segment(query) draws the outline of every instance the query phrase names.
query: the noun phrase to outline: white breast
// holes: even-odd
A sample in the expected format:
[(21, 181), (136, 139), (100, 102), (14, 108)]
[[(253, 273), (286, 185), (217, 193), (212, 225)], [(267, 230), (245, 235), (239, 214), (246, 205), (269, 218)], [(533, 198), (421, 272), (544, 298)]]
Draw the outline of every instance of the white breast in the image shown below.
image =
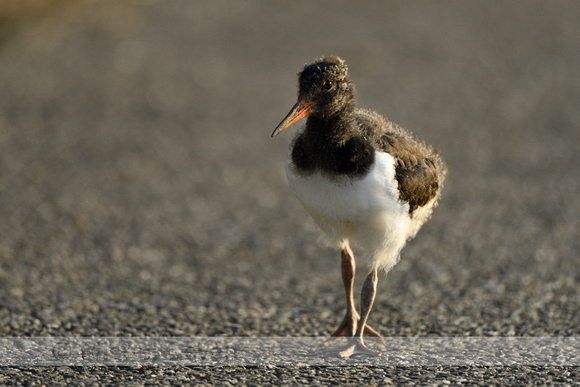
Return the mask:
[(297, 174), (289, 156), (286, 167), (289, 183), (295, 194), (316, 222), (333, 242), (339, 245), (348, 241), (361, 249), (371, 265), (389, 270), (396, 262), (401, 249), (404, 245), (411, 227), (411, 220), (408, 214), (408, 204), (399, 201), (394, 159), (387, 153), (377, 152), (372, 170), (362, 179), (353, 179), (346, 177), (330, 177), (317, 172), (307, 176)]

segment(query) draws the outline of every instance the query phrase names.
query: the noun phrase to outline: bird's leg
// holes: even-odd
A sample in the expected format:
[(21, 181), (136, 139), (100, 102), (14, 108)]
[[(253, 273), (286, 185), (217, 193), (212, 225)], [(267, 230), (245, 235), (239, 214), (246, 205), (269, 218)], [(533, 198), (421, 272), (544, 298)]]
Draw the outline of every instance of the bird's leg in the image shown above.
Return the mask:
[[(332, 337), (353, 337), (356, 331), (360, 317), (356, 310), (354, 300), (353, 289), (356, 267), (354, 255), (348, 243), (346, 243), (341, 251), (341, 269), (342, 279), (344, 287), (347, 307), (345, 316), (342, 322), (336, 331), (332, 335)], [(365, 333), (371, 336), (380, 338), (380, 334), (370, 326), (366, 325), (364, 332)]]
[(346, 349), (338, 353), (338, 357), (349, 357), (354, 354), (363, 354), (373, 356), (380, 356), (381, 354), (368, 348), (364, 343), (363, 338), (363, 333), (365, 332), (366, 324), (376, 296), (378, 277), (377, 270), (375, 267), (367, 277), (363, 285), (361, 292), (361, 317), (355, 334)]
[(336, 331), (331, 335), (334, 337), (352, 337), (356, 330), (359, 318), (358, 314), (355, 308), (353, 292), (353, 286), (354, 282), (356, 265), (353, 253), (347, 242), (341, 251), (341, 272), (346, 298), (347, 307), (345, 316), (342, 322)]
[[(354, 282), (356, 265), (353, 252), (347, 242), (341, 251), (341, 269), (342, 279), (344, 287), (347, 305), (345, 317), (336, 331), (332, 334), (332, 338), (341, 337), (346, 337), (353, 338), (358, 330), (360, 317), (356, 310), (354, 302), (353, 288)], [(374, 329), (366, 324), (366, 318), (364, 323), (360, 329), (362, 329), (361, 334), (365, 333), (371, 336), (381, 339), (380, 334)], [(336, 352), (341, 353), (348, 349), (353, 345), (350, 341), (348, 345), (336, 348), (328, 348), (327, 352)], [(364, 286), (361, 295), (361, 309), (364, 303), (363, 298), (367, 297)], [(374, 292), (370, 301), (371, 307), (374, 300), (374, 293), (376, 293), (376, 278), (374, 279)], [(370, 311), (370, 306), (367, 314), (367, 318)], [(333, 338), (326, 343), (334, 341)], [(366, 286), (369, 279), (365, 283)], [(364, 309), (360, 312), (364, 312)]]

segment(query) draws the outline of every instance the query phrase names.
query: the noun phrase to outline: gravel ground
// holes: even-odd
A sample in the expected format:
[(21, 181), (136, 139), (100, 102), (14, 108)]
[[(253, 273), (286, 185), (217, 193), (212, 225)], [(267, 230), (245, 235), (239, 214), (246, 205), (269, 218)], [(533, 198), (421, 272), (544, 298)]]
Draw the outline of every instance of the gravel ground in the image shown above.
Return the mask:
[[(296, 100), (296, 70), (324, 53), (345, 57), (358, 88), (360, 105), (380, 112), (441, 149), (451, 172), (439, 207), (387, 278), (382, 278), (370, 323), (385, 336), (578, 336), (580, 332), (580, 237), (580, 3), (571, 1), (443, 2), (299, 2), (63, 1), (32, 2), (29, 9), (10, 0), (0, 7), (0, 336), (325, 336), (334, 330), (345, 312), (338, 253), (318, 245), (316, 227), (290, 192), (283, 173), (289, 134), (270, 139), (270, 134)], [(0, 367), (1, 384), (107, 383), (299, 384), (303, 383), (426, 384), (579, 384), (579, 368), (547, 365), (543, 367), (152, 367)]]

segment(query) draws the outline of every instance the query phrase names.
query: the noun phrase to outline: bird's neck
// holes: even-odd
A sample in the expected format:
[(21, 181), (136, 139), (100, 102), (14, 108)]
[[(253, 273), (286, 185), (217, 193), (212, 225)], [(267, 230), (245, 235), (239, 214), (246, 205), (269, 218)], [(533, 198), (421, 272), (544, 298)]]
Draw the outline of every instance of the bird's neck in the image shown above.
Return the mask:
[(326, 146), (341, 146), (351, 138), (359, 135), (357, 126), (354, 117), (353, 109), (346, 108), (331, 115), (321, 115), (313, 114), (308, 117), (304, 134), (310, 141), (320, 144), (324, 142)]

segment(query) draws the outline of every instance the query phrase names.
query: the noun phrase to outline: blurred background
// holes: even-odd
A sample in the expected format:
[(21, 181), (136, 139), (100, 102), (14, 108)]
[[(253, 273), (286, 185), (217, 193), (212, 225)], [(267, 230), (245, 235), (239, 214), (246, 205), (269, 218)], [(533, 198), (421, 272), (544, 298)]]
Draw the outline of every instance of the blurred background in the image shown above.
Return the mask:
[[(319, 246), (316, 227), (291, 193), (286, 182), (284, 165), (291, 132), (271, 140), (270, 134), (296, 101), (296, 71), (325, 53), (344, 57), (359, 91), (359, 106), (375, 109), (441, 150), (450, 170), (440, 206), (415, 239), (403, 250), (401, 262), (379, 284), (379, 294), (369, 322), (384, 335), (566, 336), (579, 334), (580, 221), (580, 3), (571, 1), (530, 1), (296, 2), (3, 0), (0, 4), (0, 334), (7, 336), (160, 336), (323, 336), (332, 333), (345, 314), (338, 252)], [(359, 281), (367, 273), (359, 264)]]

